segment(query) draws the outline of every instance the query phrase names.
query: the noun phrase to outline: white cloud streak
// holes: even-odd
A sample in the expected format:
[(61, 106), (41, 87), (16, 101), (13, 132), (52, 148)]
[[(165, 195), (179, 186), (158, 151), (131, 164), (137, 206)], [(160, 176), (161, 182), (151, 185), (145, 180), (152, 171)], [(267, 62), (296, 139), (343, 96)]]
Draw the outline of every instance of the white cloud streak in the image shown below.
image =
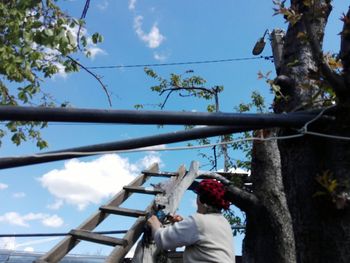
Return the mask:
[(128, 6), (129, 10), (135, 10), (136, 6), (136, 0), (129, 0)]
[(163, 62), (164, 61), (168, 58), (168, 55), (164, 54), (165, 53), (154, 52), (154, 58), (155, 60)]
[(21, 243), (17, 243), (15, 237), (3, 237), (5, 238), (0, 238), (0, 249), (13, 250), (15, 250), (19, 248), (24, 247), (23, 251), (32, 252), (34, 251), (34, 248), (30, 246), (45, 243), (46, 243), (62, 238), (60, 237), (55, 237), (45, 238), (37, 240), (30, 241)]
[(63, 200), (55, 200), (55, 202), (51, 204), (48, 205), (47, 208), (53, 210), (57, 210), (61, 208), (64, 203)]
[(12, 195), (14, 199), (15, 197), (17, 199), (26, 197), (26, 194), (23, 192), (19, 192), (15, 193)]
[(56, 228), (62, 226), (64, 222), (63, 219), (56, 215), (53, 215), (42, 219), (42, 224), (48, 227), (51, 227)]
[(97, 204), (101, 203), (103, 199), (113, 196), (138, 175), (141, 169), (148, 166), (153, 162), (160, 162), (159, 154), (151, 153), (137, 163), (133, 165), (127, 158), (123, 158), (116, 154), (105, 155), (95, 160), (88, 162), (84, 162), (74, 159), (66, 162), (63, 169), (55, 169), (43, 175), (39, 180), (44, 188), (46, 188), (56, 199), (55, 203), (50, 205), (51, 209), (57, 209), (61, 207), (63, 203), (69, 204), (75, 206), (80, 210), (84, 209), (90, 204)]
[(106, 10), (108, 7), (109, 6), (109, 2), (105, 0), (97, 4), (97, 8), (102, 11)]
[(20, 226), (25, 227), (29, 227), (29, 221), (40, 221), (44, 226), (53, 227), (55, 228), (63, 225), (63, 219), (62, 219), (56, 215), (52, 215), (40, 213), (30, 213), (23, 215), (21, 215), (16, 212), (8, 212), (1, 216), (0, 217), (0, 223), (6, 223), (12, 225)]
[(153, 24), (153, 25), (149, 33), (145, 33), (142, 28), (142, 23), (143, 17), (141, 16), (136, 16), (134, 19), (134, 28), (137, 35), (142, 41), (146, 43), (149, 48), (156, 48), (160, 46), (161, 44), (165, 39), (165, 37), (161, 34), (157, 24)]
[(8, 185), (3, 183), (0, 183), (0, 190), (3, 190), (8, 188)]

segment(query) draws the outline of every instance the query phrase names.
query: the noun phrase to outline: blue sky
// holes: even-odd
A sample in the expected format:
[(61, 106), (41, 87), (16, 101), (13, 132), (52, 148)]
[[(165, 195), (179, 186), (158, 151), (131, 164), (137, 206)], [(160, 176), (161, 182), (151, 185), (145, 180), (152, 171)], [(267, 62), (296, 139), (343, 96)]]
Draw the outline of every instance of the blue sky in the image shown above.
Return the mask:
[[(96, 46), (90, 45), (93, 56), (88, 59), (78, 55), (74, 56), (85, 66), (99, 66), (165, 63), (253, 57), (250, 51), (266, 29), (287, 28), (280, 16), (272, 16), (272, 0), (219, 1), (199, 0), (187, 1), (131, 0), (127, 1), (105, 0), (92, 0), (87, 16), (86, 34), (90, 35), (96, 31), (104, 35), (104, 42)], [(156, 161), (161, 163), (161, 170), (174, 172), (182, 163), (189, 167), (191, 160), (198, 160), (203, 164), (207, 163), (198, 156), (198, 151), (182, 151), (178, 152), (147, 152), (128, 154), (115, 154), (77, 159), (10, 169), (0, 170), (0, 233), (24, 233), (67, 232), (78, 225), (147, 166)], [(91, 108), (133, 109), (134, 104), (147, 103), (147, 109), (158, 109), (153, 106), (163, 100), (149, 89), (155, 82), (145, 75), (142, 68), (101, 69), (93, 71), (102, 77), (110, 92), (113, 106), (109, 107), (107, 98), (96, 80), (84, 71), (68, 75), (60, 74), (43, 82), (43, 88), (60, 102), (69, 101), (73, 107)], [(222, 85), (226, 88), (220, 97), (221, 111), (232, 112), (235, 106), (242, 102), (248, 102), (252, 91), (258, 91), (271, 101), (271, 95), (268, 87), (263, 80), (258, 80), (257, 74), (260, 70), (265, 73), (274, 69), (272, 62), (262, 59), (220, 63), (158, 67), (152, 68), (166, 78), (171, 72), (180, 74), (190, 69), (207, 80), (207, 86)], [(51, 124), (41, 133), (49, 142), (49, 151), (127, 139), (183, 129), (179, 126), (165, 127), (161, 130), (154, 126), (122, 125), (65, 124)], [(335, 6), (325, 41), (325, 50), (338, 50), (341, 24), (338, 18), (346, 11), (346, 1), (334, 0)], [(46, 251), (58, 241), (45, 238), (32, 239), (0, 239), (0, 247), (9, 247), (20, 250)], [(173, 98), (167, 103), (166, 110), (205, 111), (206, 103), (190, 98)], [(6, 137), (1, 148), (1, 157), (38, 153), (34, 143), (28, 142), (18, 147), (12, 145)], [(63, 9), (73, 16), (80, 17), (85, 1), (80, 0), (58, 1)], [(78, 253), (103, 254), (108, 252), (107, 248), (84, 244), (72, 252)], [(110, 219), (99, 230), (126, 229), (131, 222)], [(194, 211), (194, 195), (187, 193), (179, 213), (187, 215)], [(130, 206), (140, 209), (150, 201), (146, 198), (130, 200)], [(239, 255), (242, 237), (236, 237), (236, 249)], [(262, 56), (272, 55), (268, 42)], [(185, 146), (184, 142), (162, 147)], [(241, 153), (232, 153), (235, 158), (239, 158)]]

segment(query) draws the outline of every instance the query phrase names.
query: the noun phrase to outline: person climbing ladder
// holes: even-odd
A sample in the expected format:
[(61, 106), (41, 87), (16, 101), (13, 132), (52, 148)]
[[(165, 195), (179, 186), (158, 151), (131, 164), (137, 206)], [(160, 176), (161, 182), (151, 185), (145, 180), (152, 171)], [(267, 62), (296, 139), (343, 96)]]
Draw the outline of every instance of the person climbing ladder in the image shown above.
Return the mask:
[(158, 248), (166, 250), (174, 250), (175, 248), (184, 246), (186, 247), (183, 256), (183, 263), (200, 262), (213, 262), (230, 263), (235, 262), (233, 243), (233, 237), (230, 225), (220, 211), (229, 209), (230, 202), (225, 199), (225, 188), (222, 183), (214, 179), (203, 179), (194, 190), (197, 194), (197, 213), (186, 218), (179, 222), (177, 222), (170, 226), (164, 228), (156, 216), (150, 217), (147, 222), (148, 226), (152, 229), (152, 235)]

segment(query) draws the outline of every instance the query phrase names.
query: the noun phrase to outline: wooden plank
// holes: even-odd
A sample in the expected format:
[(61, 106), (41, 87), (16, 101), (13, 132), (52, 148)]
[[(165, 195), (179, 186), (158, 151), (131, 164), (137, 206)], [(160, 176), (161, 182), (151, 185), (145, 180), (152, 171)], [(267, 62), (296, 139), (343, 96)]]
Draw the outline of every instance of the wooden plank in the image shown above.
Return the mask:
[[(113, 249), (113, 250), (107, 258), (105, 262), (106, 263), (112, 263), (121, 262), (121, 261), (140, 237), (144, 230), (144, 226), (147, 219), (143, 217), (139, 217), (123, 238), (124, 239), (128, 241), (128, 242), (127, 246), (123, 247), (117, 247)], [(153, 202), (145, 209), (146, 213), (149, 213), (153, 211)]]
[(122, 188), (128, 192), (138, 193), (145, 194), (149, 194), (154, 195), (163, 193), (165, 191), (158, 189), (149, 189), (142, 187), (128, 186), (126, 186)]
[(146, 171), (143, 171), (144, 174), (148, 176), (157, 177), (169, 177), (178, 176), (178, 173), (174, 172), (176, 173), (172, 172), (164, 172), (154, 173)]
[[(199, 162), (192, 162), (189, 170), (187, 173), (184, 166), (181, 166), (178, 171), (179, 176), (170, 179), (168, 183), (163, 185), (166, 191), (165, 195), (157, 195), (155, 199), (155, 205), (160, 205), (164, 206), (163, 212), (164, 211), (166, 215), (167, 213), (174, 214), (178, 207), (180, 203), (182, 197), (184, 193), (196, 178), (198, 176), (198, 172)], [(153, 262), (153, 260), (160, 251), (155, 244), (149, 244), (148, 246), (140, 245), (136, 248), (134, 257), (132, 262), (135, 263)]]
[(147, 213), (145, 211), (132, 209), (123, 208), (119, 207), (107, 206), (101, 206), (100, 209), (102, 211), (105, 213), (120, 215), (128, 216), (133, 217), (146, 216)]
[[(68, 236), (61, 241), (57, 245), (44, 255), (40, 258), (33, 262), (37, 263), (42, 262), (57, 262), (61, 260), (65, 255), (79, 243), (79, 240), (72, 236)], [(91, 231), (97, 226), (106, 218), (110, 215), (101, 211), (98, 211), (81, 224), (77, 229), (82, 229)], [(108, 206), (118, 206), (126, 200), (132, 193), (121, 190), (117, 195), (113, 197), (107, 205)], [(143, 184), (148, 178), (148, 177), (143, 174), (134, 179), (128, 186), (139, 186)], [(151, 172), (156, 173), (159, 171), (159, 167), (157, 163), (154, 163), (148, 170)]]
[(93, 233), (89, 231), (83, 230), (72, 230), (68, 233), (73, 236), (77, 239), (88, 241), (101, 244), (112, 246), (126, 246), (127, 244), (127, 240), (106, 236), (99, 234)]

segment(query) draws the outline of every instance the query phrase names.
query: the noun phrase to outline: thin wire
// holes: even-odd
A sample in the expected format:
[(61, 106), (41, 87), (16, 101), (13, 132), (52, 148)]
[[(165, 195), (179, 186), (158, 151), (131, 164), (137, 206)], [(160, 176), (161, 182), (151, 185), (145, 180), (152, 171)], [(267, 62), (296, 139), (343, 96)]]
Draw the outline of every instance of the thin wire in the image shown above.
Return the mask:
[(23, 158), (28, 157), (39, 158), (55, 156), (70, 155), (84, 156), (85, 155), (97, 155), (115, 153), (133, 153), (149, 151), (169, 151), (188, 150), (199, 149), (213, 147), (219, 145), (231, 144), (239, 142), (259, 140), (257, 141), (263, 141), (289, 139), (300, 137), (305, 135), (303, 134), (296, 134), (294, 135), (284, 136), (264, 138), (257, 137), (243, 138), (225, 142), (221, 142), (210, 144), (202, 145), (186, 146), (167, 148), (162, 147), (158, 148), (156, 147), (148, 148), (146, 147), (137, 149), (125, 150), (98, 151), (90, 152), (64, 152), (54, 153), (38, 154), (19, 156), (11, 156), (5, 158)]
[(305, 123), (305, 124), (299, 131), (300, 133), (304, 133), (308, 132), (308, 125), (309, 125), (317, 120), (322, 117), (323, 114), (328, 110), (332, 108), (336, 107), (336, 105), (332, 105), (330, 106), (329, 106), (323, 109), (316, 117)]
[(241, 61), (254, 60), (261, 59), (270, 60), (274, 57), (270, 56), (258, 56), (260, 57), (256, 57), (236, 58), (225, 59), (215, 60), (195, 61), (183, 62), (163, 63), (145, 64), (124, 65), (119, 65), (101, 66), (97, 66), (85, 67), (88, 69), (108, 69), (125, 68), (129, 68), (150, 67), (159, 67), (164, 66), (185, 65), (202, 64), (221, 63), (226, 62)]
[[(71, 235), (68, 233), (33, 233), (29, 234), (0, 234), (0, 237), (43, 237), (60, 236), (64, 236)], [(99, 231), (93, 232), (91, 233), (98, 234), (123, 234), (127, 233), (127, 230), (119, 230), (115, 231)]]
[[(0, 238), (5, 237), (42, 237), (61, 236), (67, 236), (71, 234), (67, 233), (31, 233), (29, 234), (0, 234)], [(119, 230), (115, 231), (101, 231), (93, 232), (91, 233), (98, 234), (122, 234), (127, 233), (128, 230)], [(245, 229), (245, 226), (243, 225), (238, 225), (234, 226), (231, 226), (231, 229)]]
[(304, 133), (310, 135), (315, 136), (327, 138), (341, 140), (350, 140), (350, 137), (339, 136), (326, 134), (316, 132), (312, 132), (308, 131)]

